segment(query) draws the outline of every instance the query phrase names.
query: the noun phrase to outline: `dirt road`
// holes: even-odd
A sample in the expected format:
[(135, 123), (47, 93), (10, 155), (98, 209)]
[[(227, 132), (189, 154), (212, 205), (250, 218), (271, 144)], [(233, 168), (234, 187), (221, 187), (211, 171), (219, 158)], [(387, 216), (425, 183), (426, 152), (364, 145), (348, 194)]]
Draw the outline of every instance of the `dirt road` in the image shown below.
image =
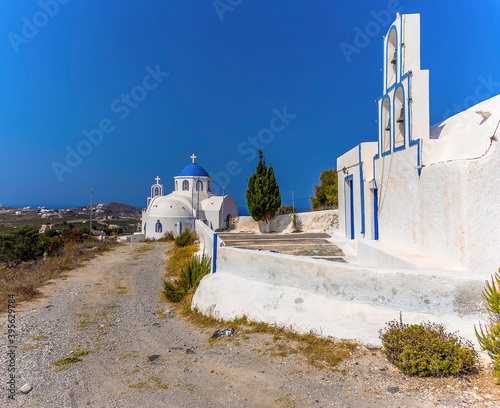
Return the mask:
[[(46, 298), (23, 305), (16, 313), (17, 338), (16, 375), (16, 401), (7, 401), (7, 367), (4, 361), (1, 373), (2, 391), (0, 406), (13, 407), (158, 407), (380, 407), (495, 406), (495, 397), (469, 380), (432, 380), (408, 379), (389, 366), (380, 352), (362, 348), (359, 354), (341, 364), (335, 371), (319, 370), (305, 363), (298, 353), (282, 357), (272, 354), (273, 338), (267, 334), (236, 335), (235, 339), (208, 341), (212, 332), (194, 327), (179, 317), (164, 317), (167, 306), (159, 298), (168, 244), (124, 244), (68, 274), (67, 278), (56, 281), (44, 288)], [(20, 393), (19, 388), (27, 382), (34, 388), (27, 394)], [(6, 314), (2, 316), (2, 333), (5, 329)], [(71, 357), (82, 361), (71, 362)]]

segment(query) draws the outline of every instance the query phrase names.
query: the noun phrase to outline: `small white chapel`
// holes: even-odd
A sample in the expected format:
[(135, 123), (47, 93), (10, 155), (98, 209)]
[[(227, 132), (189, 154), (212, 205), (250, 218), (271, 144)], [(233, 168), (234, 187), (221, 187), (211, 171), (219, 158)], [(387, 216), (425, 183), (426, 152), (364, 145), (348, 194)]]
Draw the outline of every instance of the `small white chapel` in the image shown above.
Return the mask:
[(147, 199), (147, 206), (142, 215), (142, 234), (147, 239), (159, 239), (166, 233), (171, 232), (175, 235), (179, 235), (186, 228), (193, 230), (195, 220), (200, 220), (213, 230), (221, 229), (228, 223), (230, 219), (238, 216), (238, 212), (234, 198), (230, 195), (218, 196), (212, 192), (212, 179), (203, 167), (195, 163), (196, 156), (192, 154), (192, 162), (181, 171), (174, 179), (174, 191), (167, 195), (164, 194), (164, 186), (160, 182), (160, 177), (155, 178), (156, 182), (151, 188), (151, 194)]

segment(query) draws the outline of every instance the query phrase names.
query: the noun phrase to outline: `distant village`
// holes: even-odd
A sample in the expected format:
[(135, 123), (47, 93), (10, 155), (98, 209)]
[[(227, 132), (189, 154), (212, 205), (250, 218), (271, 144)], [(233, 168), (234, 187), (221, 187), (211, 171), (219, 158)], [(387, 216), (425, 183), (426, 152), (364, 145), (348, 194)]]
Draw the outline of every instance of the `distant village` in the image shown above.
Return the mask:
[[(83, 207), (59, 209), (54, 209), (43, 206), (35, 208), (28, 206), (20, 208), (8, 207), (4, 207), (0, 203), (0, 229), (14, 229), (26, 225), (37, 227), (40, 233), (45, 233), (47, 230), (56, 229), (60, 226), (65, 226), (72, 225), (76, 227), (90, 226), (90, 207)], [(92, 206), (92, 211), (93, 229), (98, 235), (101, 229), (108, 229), (123, 230), (131, 232), (136, 230), (141, 216), (141, 209), (124, 204), (111, 202), (106, 204), (102, 203)], [(109, 221), (115, 221), (113, 224)]]

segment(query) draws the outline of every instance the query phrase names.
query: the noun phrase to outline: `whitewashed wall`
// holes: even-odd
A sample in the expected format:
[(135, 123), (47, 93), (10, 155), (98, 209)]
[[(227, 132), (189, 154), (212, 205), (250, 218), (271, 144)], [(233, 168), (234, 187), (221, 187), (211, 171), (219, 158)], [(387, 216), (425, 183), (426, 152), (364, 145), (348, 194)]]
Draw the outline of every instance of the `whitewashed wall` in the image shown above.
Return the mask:
[(355, 340), (372, 344), (379, 344), (378, 331), (388, 321), (399, 317), (400, 310), (406, 323), (417, 323), (426, 320), (444, 323), (451, 332), (457, 330), (466, 338), (475, 341), (474, 327), (481, 319), (483, 310), (481, 296), (484, 279), (463, 274), (459, 275), (444, 273), (373, 268), (278, 254), (271, 254), (225, 247), (219, 249), (217, 273), (204, 277), (193, 299), (192, 307), (217, 318), (230, 319), (245, 315), (251, 320), (291, 327), (301, 332), (314, 331), (319, 334)]

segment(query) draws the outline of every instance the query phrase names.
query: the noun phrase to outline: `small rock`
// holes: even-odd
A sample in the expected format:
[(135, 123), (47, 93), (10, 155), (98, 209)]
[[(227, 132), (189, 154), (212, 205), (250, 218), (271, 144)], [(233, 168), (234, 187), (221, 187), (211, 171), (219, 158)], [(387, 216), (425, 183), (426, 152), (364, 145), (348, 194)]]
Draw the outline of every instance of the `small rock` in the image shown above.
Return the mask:
[(193, 347), (190, 348), (189, 347), (186, 351), (186, 354), (196, 354), (196, 352), (195, 352)]
[(24, 394), (28, 394), (32, 389), (32, 387), (29, 383), (25, 383), (19, 390), (20, 392)]
[(218, 338), (229, 337), (233, 337), (237, 332), (236, 330), (230, 327), (228, 327), (225, 329), (217, 330), (212, 336), (212, 338)]
[(152, 356), (148, 356), (149, 361), (152, 362), (156, 360), (161, 356), (159, 355), (150, 355)]
[(387, 391), (392, 394), (399, 392), (399, 388), (397, 387), (389, 387), (388, 386)]

